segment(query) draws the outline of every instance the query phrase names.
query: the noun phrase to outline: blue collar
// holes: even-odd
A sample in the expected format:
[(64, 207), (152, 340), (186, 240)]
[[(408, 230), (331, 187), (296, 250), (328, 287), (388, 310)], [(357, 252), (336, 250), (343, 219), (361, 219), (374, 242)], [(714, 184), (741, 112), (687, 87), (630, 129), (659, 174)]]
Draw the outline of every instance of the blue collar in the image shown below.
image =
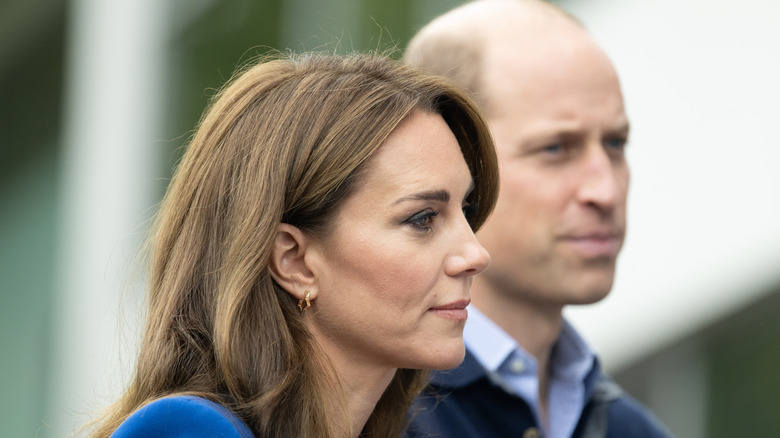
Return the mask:
[[(536, 412), (536, 394), (532, 389), (537, 378), (535, 358), (518, 345), (516, 341), (482, 313), (472, 306), (469, 309), (469, 317), (464, 330), (464, 338), (467, 348), (465, 360), (458, 368), (447, 371), (441, 371), (434, 374), (432, 384), (442, 389), (459, 389), (485, 380), (524, 400)], [(581, 409), (593, 398), (598, 382), (607, 378), (601, 374), (600, 364), (594, 354), (572, 326), (565, 320), (563, 327), (551, 354), (552, 380), (562, 382), (567, 388), (572, 383), (583, 386)]]
[[(431, 383), (434, 387), (446, 390), (453, 390), (467, 387), (477, 382), (484, 380), (492, 381), (487, 371), (467, 348), (464, 360), (458, 367), (448, 370), (442, 370), (434, 372)], [(611, 382), (607, 376), (602, 374), (601, 366), (597, 358), (594, 358), (593, 366), (584, 379), (585, 387), (585, 400), (589, 400), (593, 397), (596, 384), (601, 381)], [(604, 396), (610, 400), (617, 397), (611, 393)]]
[[(511, 357), (520, 358), (529, 365), (528, 371), (536, 373), (536, 359), (526, 351), (508, 334), (490, 319), (473, 306), (469, 306), (469, 316), (464, 329), (464, 340), (466, 345), (483, 367), (492, 372), (501, 372), (502, 368)], [(551, 367), (554, 371), (552, 378), (569, 381), (580, 381), (585, 377), (593, 366), (595, 355), (582, 338), (570, 324), (564, 320), (562, 329), (551, 353)]]

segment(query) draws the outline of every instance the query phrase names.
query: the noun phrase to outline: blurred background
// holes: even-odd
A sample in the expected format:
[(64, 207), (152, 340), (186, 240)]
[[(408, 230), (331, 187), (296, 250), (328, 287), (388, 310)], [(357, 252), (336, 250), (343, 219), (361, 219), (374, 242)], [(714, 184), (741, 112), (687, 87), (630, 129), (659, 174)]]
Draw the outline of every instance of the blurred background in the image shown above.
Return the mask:
[[(452, 0), (0, 0), (0, 426), (3, 436), (62, 437), (118, 395), (132, 366), (144, 288), (143, 260), (139, 257), (148, 224), (172, 170), (208, 100), (238, 66), (271, 49), (349, 51), (404, 47), (412, 35), (433, 17), (463, 2)], [(678, 437), (767, 437), (780, 435), (780, 219), (780, 142), (775, 128), (780, 114), (780, 3), (770, 0), (561, 0), (556, 2), (579, 17), (611, 56), (622, 80), (633, 132), (628, 156), (633, 170), (629, 209), (629, 233), (612, 294), (600, 304), (566, 311), (598, 352), (607, 369), (626, 389), (651, 407)]]

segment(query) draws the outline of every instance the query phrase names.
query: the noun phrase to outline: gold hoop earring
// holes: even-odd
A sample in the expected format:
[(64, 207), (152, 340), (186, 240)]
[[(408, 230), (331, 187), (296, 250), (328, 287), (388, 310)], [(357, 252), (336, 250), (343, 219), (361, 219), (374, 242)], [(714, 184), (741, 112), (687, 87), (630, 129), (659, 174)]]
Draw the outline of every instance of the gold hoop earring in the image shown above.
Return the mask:
[[(312, 306), (309, 299), (310, 291), (306, 289), (304, 298), (299, 300), (298, 301), (297, 305), (302, 314), (305, 314), (305, 310)], [(303, 306), (304, 302), (307, 303), (305, 307)]]

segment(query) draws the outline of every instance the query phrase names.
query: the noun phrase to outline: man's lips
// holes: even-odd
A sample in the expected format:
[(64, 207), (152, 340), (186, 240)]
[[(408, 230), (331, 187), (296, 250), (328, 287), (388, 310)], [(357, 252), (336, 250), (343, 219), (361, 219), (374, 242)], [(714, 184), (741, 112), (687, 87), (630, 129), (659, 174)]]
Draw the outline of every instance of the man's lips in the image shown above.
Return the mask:
[(468, 316), (468, 312), (466, 308), (470, 304), (470, 299), (463, 299), (447, 304), (430, 308), (429, 310), (437, 315), (447, 319), (450, 319), (460, 321), (465, 321)]
[(620, 249), (620, 240), (616, 233), (592, 233), (588, 234), (581, 234), (562, 237), (562, 241), (571, 247), (579, 254), (587, 258), (612, 258), (616, 257)]

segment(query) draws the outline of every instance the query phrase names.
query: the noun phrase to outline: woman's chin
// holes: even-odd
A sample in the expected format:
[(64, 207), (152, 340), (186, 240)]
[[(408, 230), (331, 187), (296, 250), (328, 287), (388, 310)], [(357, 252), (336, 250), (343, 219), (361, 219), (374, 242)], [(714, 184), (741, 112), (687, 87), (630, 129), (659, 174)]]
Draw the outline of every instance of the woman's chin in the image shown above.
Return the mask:
[(439, 350), (435, 356), (429, 362), (429, 363), (422, 368), (434, 370), (444, 370), (454, 368), (461, 364), (465, 357), (465, 346), (461, 341), (459, 345), (443, 350)]

